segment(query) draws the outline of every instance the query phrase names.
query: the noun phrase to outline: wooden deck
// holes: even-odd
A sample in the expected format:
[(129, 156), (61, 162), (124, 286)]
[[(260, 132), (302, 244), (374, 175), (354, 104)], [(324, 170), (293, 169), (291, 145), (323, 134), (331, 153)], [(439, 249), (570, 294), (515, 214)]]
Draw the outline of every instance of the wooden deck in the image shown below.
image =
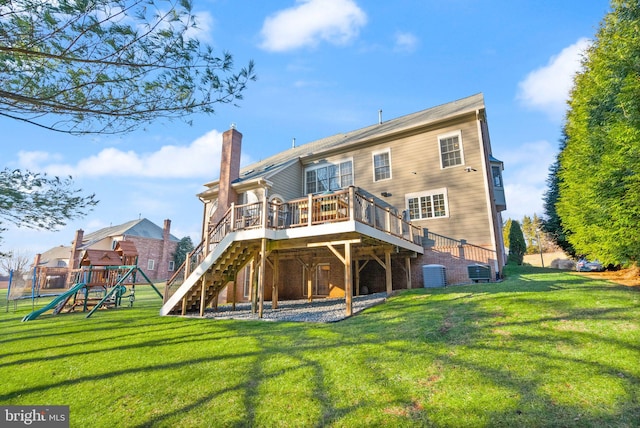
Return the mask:
[[(309, 251), (314, 248), (325, 247), (343, 262), (348, 273), (345, 278), (345, 296), (350, 313), (351, 283), (351, 263), (353, 255), (369, 253), (387, 268), (387, 290), (391, 292), (391, 250), (408, 254), (423, 253), (421, 230), (403, 219), (402, 213), (352, 186), (345, 190), (325, 194), (313, 195), (283, 203), (259, 202), (242, 205), (233, 204), (218, 223), (210, 229), (206, 237), (167, 283), (162, 314), (184, 313), (199, 308), (202, 315), (205, 306), (216, 298), (218, 292), (230, 281), (234, 279), (230, 272), (237, 272), (243, 263), (249, 260), (247, 254), (260, 253), (259, 259), (264, 260), (271, 251)], [(373, 249), (379, 249), (380, 255), (376, 256)]]

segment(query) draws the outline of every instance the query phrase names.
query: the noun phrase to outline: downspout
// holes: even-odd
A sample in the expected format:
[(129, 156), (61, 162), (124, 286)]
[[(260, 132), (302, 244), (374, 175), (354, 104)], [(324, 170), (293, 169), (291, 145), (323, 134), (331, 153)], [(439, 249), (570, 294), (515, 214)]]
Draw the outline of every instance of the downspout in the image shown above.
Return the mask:
[[(202, 202), (203, 206), (202, 218), (201, 239), (202, 242), (205, 238), (205, 231), (207, 230), (208, 222), (206, 217), (207, 209), (207, 205), (205, 201), (202, 197), (198, 197), (198, 199)], [(206, 254), (207, 249), (203, 249), (204, 255), (206, 258), (207, 252)], [(176, 269), (178, 268), (177, 266)]]

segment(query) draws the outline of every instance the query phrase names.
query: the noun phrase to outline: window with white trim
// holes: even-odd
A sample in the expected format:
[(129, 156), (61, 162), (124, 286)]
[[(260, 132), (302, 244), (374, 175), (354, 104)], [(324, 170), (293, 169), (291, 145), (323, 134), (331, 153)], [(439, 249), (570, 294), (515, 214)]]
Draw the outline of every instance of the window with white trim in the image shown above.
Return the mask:
[(155, 263), (153, 259), (149, 259), (147, 268), (149, 271), (153, 271), (155, 267)]
[(492, 166), (492, 175), (493, 177), (494, 187), (500, 188), (504, 187), (503, 186), (501, 171), (500, 167), (496, 166)]
[(373, 153), (373, 162), (374, 182), (392, 178), (391, 177), (391, 170), (390, 151), (388, 148), (387, 150), (380, 152)]
[(436, 190), (428, 191), (406, 195), (406, 202), (410, 220), (419, 220), (436, 218), (449, 217), (447, 198), (447, 193), (446, 189), (438, 189)]
[(462, 145), (462, 138), (461, 131), (456, 131), (451, 133), (440, 135), (438, 137), (441, 160), (441, 167), (446, 168), (464, 164)]
[(168, 264), (168, 270), (169, 272), (173, 272), (175, 269), (175, 261), (169, 261)]
[(326, 163), (306, 169), (305, 176), (305, 181), (306, 193), (320, 193), (326, 191), (338, 190), (353, 185), (353, 169), (352, 160), (348, 160), (337, 163)]

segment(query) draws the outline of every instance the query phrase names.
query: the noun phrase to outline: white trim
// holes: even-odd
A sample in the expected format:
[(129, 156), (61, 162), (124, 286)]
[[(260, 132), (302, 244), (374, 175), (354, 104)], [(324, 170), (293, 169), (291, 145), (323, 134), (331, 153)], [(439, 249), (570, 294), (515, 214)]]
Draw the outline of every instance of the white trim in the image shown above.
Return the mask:
[[(389, 180), (393, 178), (392, 171), (392, 165), (391, 148), (386, 148), (378, 150), (372, 152), (372, 178), (374, 183)], [(376, 180), (376, 172), (375, 159), (376, 155), (384, 154), (388, 154), (389, 177)]]
[(405, 194), (405, 208), (409, 211), (409, 199), (422, 198), (420, 197), (439, 195), (443, 195), (444, 199), (445, 209), (445, 216), (421, 217), (416, 219), (412, 219), (412, 221), (434, 220), (441, 219), (449, 218), (450, 214), (448, 202), (448, 191), (446, 187), (444, 188), (432, 189), (419, 192), (416, 192)]
[[(437, 139), (439, 158), (440, 168), (443, 169), (453, 168), (465, 165), (465, 160), (463, 147), (462, 130), (457, 130), (437, 135)], [(461, 162), (459, 165), (444, 166), (442, 160), (442, 151), (441, 140), (447, 138), (452, 137), (457, 136), (459, 141)]]
[[(355, 177), (354, 164), (353, 157), (347, 157), (345, 158), (341, 158), (337, 160), (330, 160), (332, 161), (324, 160), (316, 164), (309, 165), (304, 167), (303, 172), (303, 193), (306, 194), (310, 193), (307, 188), (307, 172), (331, 166), (335, 166), (338, 170), (338, 177), (341, 178), (340, 170), (340, 166), (342, 163), (349, 162), (351, 163), (351, 168), (352, 186), (355, 182)], [(327, 186), (330, 186), (330, 183), (327, 183)], [(316, 175), (316, 183), (317, 181), (317, 173)], [(342, 183), (340, 183), (341, 187), (342, 188)], [(313, 193), (319, 193), (318, 191)]]
[(269, 202), (273, 202), (276, 199), (280, 200), (278, 201), (284, 202), (286, 199), (281, 195), (277, 193), (276, 194), (270, 195), (268, 199)]

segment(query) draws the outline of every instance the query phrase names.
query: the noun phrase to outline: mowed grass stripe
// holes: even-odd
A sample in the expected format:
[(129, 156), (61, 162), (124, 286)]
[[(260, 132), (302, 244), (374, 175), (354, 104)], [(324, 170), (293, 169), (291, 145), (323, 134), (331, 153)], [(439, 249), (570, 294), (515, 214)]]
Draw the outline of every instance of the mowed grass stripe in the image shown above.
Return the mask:
[(540, 268), (508, 266), (506, 281), (498, 283), (403, 291), (387, 301), (345, 321), (329, 324), (314, 324), (159, 317), (160, 300), (150, 289), (139, 286), (135, 307), (96, 312), (89, 320), (82, 314), (45, 316), (23, 324), (20, 319), (31, 310), (31, 302), (20, 302), (18, 309), (0, 313), (0, 405), (70, 405), (72, 426), (262, 427), (445, 426), (526, 426), (633, 427), (640, 421), (640, 311), (638, 290), (561, 271)]

